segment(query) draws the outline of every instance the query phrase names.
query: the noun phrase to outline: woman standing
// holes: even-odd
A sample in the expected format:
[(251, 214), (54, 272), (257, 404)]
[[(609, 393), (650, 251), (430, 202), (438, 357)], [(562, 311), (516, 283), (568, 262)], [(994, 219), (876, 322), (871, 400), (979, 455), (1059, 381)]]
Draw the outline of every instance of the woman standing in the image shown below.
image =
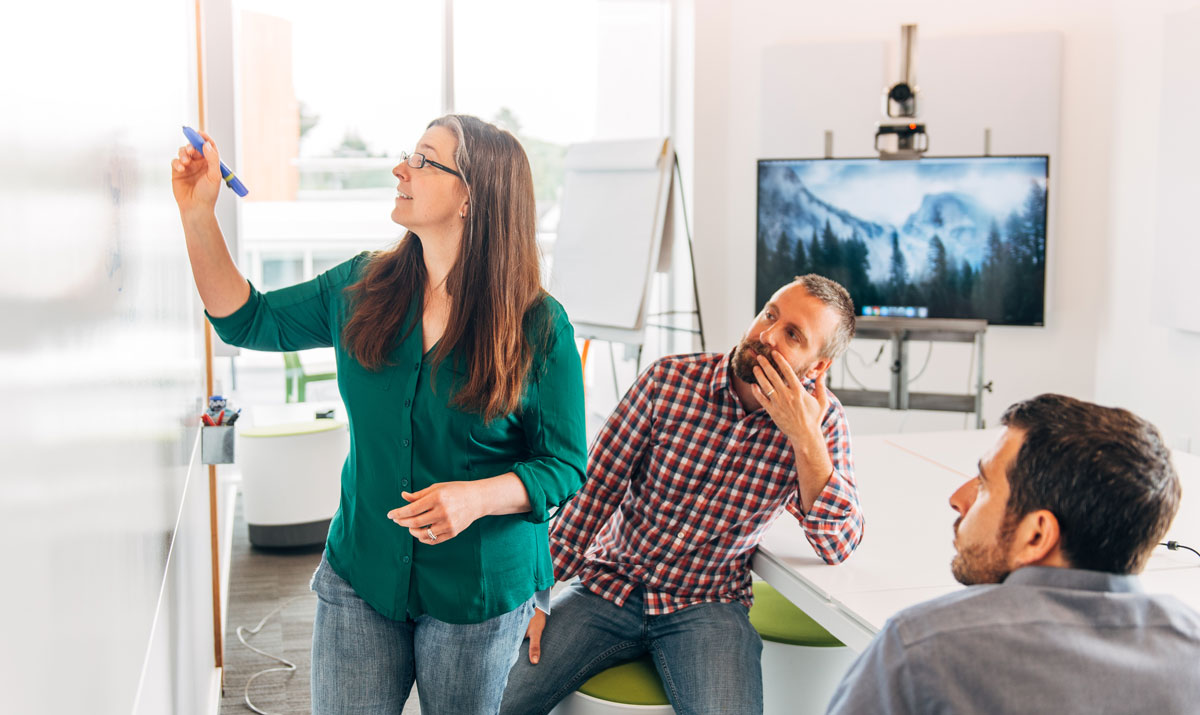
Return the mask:
[(399, 713), (416, 680), (424, 715), (495, 713), (533, 608), (533, 594), (553, 584), (546, 520), (583, 482), (586, 457), (582, 378), (572, 329), (561, 306), (541, 288), (535, 233), (535, 205), (529, 162), (514, 136), (474, 117), (451, 115), (432, 121), (416, 148), (392, 170), (399, 183), (391, 219), (409, 230), (393, 249), (360, 255), (307, 282), (262, 295), (235, 267), (215, 219), (214, 206), (220, 182), (217, 150), (207, 135), (203, 154), (186, 145), (172, 163), (174, 188), (197, 286), (215, 330), (229, 344), (261, 350), (287, 351), (334, 346), (339, 389), (347, 409), (352, 443), (343, 469), (341, 498), (312, 587), (319, 596), (313, 639), (312, 685), (313, 713)]

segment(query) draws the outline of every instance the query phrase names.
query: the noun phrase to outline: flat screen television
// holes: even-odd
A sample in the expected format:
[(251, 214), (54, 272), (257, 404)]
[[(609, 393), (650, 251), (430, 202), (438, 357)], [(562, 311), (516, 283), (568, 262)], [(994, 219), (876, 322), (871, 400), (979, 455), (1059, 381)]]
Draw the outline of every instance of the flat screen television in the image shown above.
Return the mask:
[(1048, 156), (990, 156), (986, 157), (944, 157), (905, 161), (870, 159), (775, 159), (758, 161), (756, 289), (757, 308), (777, 289), (797, 275), (815, 272), (838, 281), (848, 289), (860, 315), (942, 318), (982, 318), (995, 325), (1042, 325), (1044, 321)]

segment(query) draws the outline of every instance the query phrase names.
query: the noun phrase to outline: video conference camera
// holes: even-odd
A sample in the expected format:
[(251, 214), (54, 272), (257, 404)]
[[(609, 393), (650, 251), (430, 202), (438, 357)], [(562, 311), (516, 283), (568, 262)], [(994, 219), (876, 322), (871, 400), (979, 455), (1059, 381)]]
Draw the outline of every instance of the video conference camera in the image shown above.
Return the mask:
[(911, 86), (904, 80), (891, 86), (884, 95), (884, 114), (889, 117), (917, 117), (917, 88)]
[(929, 144), (925, 124), (918, 122), (911, 122), (900, 124), (878, 124), (875, 138), (875, 149), (880, 154), (880, 158), (886, 160), (893, 159), (898, 160), (917, 159), (928, 150)]
[(919, 89), (915, 82), (915, 61), (916, 25), (902, 25), (901, 30), (901, 80), (886, 89), (883, 96), (883, 114), (889, 120), (899, 119), (903, 121), (885, 121), (878, 124), (875, 139), (875, 148), (881, 159), (892, 159), (903, 160), (918, 159), (928, 150), (929, 142), (925, 124), (917, 120)]

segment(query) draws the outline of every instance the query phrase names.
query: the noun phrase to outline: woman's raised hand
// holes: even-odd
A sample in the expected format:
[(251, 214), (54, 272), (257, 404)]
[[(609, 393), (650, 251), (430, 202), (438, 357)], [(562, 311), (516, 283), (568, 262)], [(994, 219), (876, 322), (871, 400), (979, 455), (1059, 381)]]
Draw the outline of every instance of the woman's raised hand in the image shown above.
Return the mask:
[(185, 216), (196, 211), (212, 213), (222, 181), (218, 151), (210, 136), (203, 132), (199, 132), (205, 141), (203, 154), (195, 149), (190, 143), (180, 147), (178, 157), (172, 160), (172, 190), (181, 214)]

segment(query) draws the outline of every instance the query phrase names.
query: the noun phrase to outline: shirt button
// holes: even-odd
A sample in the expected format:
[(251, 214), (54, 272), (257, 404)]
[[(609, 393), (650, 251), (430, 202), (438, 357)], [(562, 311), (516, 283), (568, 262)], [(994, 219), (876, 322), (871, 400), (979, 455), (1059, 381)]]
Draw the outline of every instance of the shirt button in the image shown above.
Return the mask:
[(404, 403), (404, 404), (405, 407), (409, 407), (411, 403), (411, 401), (410, 399), (406, 399)]
[(410, 442), (408, 439), (404, 439), (403, 442), (403, 446), (407, 448), (410, 444)]
[(409, 482), (406, 478), (401, 481), (401, 486), (406, 487), (408, 486)]
[(404, 556), (402, 560), (403, 560), (404, 563), (409, 563), (411, 559), (410, 558), (409, 556)]
[(420, 362), (416, 362), (418, 363), (414, 363), (414, 370), (419, 370), (420, 366)]

